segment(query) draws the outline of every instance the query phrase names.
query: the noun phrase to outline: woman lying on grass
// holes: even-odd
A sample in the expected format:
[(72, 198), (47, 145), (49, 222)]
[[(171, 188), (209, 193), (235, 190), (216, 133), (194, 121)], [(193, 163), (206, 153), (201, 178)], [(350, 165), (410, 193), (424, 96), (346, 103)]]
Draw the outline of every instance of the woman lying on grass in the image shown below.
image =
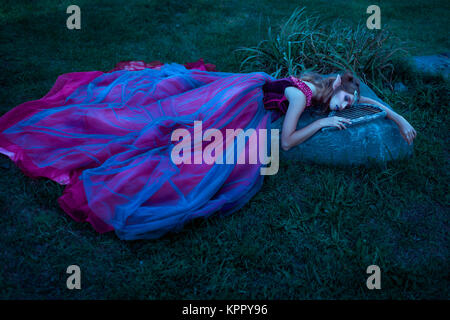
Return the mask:
[[(195, 135), (194, 130), (195, 122), (200, 121), (204, 130), (220, 131), (223, 137), (228, 129), (264, 131), (270, 126), (272, 112), (265, 110), (274, 108), (286, 112), (282, 135), (282, 147), (286, 150), (306, 140), (322, 127), (333, 126), (345, 129), (349, 119), (334, 117), (321, 119), (295, 132), (299, 117), (307, 106), (321, 104), (332, 110), (341, 109), (353, 104), (355, 91), (359, 96), (359, 82), (349, 74), (334, 79), (320, 80), (311, 74), (300, 79), (293, 77), (278, 80), (263, 72), (241, 73), (215, 72), (213, 66), (201, 62), (182, 65), (176, 63), (164, 64), (155, 61), (150, 63), (125, 62), (109, 72), (93, 71), (68, 73), (60, 76), (49, 93), (39, 100), (26, 102), (14, 108), (0, 118), (0, 152), (6, 155), (31, 177), (46, 177), (66, 186), (58, 201), (62, 209), (75, 220), (88, 222), (99, 232), (115, 231), (120, 238), (125, 240), (159, 238), (168, 232), (181, 230), (185, 224), (195, 218), (231, 214), (247, 203), (262, 185), (263, 177), (260, 173), (261, 163), (201, 163), (178, 164), (173, 161), (172, 152), (178, 142), (172, 139), (172, 134), (178, 130), (189, 133), (182, 140), (192, 142), (186, 137)], [(362, 97), (363, 102), (375, 103), (386, 110), (389, 118), (397, 122), (404, 138), (411, 143), (416, 133), (405, 119), (375, 101)], [(234, 153), (234, 142), (221, 150), (226, 155)], [(245, 155), (257, 146), (249, 142), (245, 146)], [(185, 152), (190, 159), (193, 153)]]

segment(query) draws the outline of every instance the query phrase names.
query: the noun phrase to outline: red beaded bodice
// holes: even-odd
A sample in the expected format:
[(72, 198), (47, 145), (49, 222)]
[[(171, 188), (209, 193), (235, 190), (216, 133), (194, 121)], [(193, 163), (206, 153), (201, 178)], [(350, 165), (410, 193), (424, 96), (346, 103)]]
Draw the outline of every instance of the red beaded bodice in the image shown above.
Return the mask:
[(290, 76), (290, 79), (295, 83), (297, 88), (299, 89), (305, 94), (306, 98), (306, 106), (310, 106), (311, 105), (312, 97), (313, 93), (309, 86), (301, 80), (293, 76)]

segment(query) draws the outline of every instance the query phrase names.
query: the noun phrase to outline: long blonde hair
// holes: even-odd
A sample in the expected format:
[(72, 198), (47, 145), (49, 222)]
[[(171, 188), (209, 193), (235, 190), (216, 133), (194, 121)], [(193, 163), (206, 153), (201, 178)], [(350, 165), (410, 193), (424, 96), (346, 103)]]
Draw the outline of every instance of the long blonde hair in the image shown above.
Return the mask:
[(341, 76), (341, 85), (334, 89), (333, 88), (333, 83), (337, 77), (330, 77), (326, 78), (319, 74), (315, 72), (310, 72), (303, 74), (298, 77), (299, 79), (313, 83), (317, 90), (316, 95), (313, 96), (312, 101), (312, 105), (318, 107), (321, 112), (326, 113), (329, 109), (329, 105), (330, 101), (334, 94), (342, 90), (350, 94), (354, 94), (355, 89), (360, 97), (360, 80), (350, 71), (345, 71)]

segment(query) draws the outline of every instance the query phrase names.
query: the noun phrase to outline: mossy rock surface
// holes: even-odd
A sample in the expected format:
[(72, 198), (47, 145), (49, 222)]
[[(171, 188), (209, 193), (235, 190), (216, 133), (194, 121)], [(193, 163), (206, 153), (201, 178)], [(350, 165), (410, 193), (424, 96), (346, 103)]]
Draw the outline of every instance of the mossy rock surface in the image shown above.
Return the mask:
[[(305, 142), (286, 151), (280, 148), (280, 158), (285, 159), (326, 164), (345, 165), (361, 165), (368, 164), (372, 162), (385, 162), (411, 156), (413, 153), (413, 144), (409, 145), (400, 134), (399, 129), (395, 122), (385, 117), (363, 123), (349, 126), (344, 130), (333, 130), (319, 131)], [(299, 129), (324, 116), (318, 115), (307, 109), (300, 118), (297, 127)], [(377, 97), (375, 93), (365, 84), (361, 80), (361, 95), (371, 98), (380, 102), (391, 109), (393, 108)], [(284, 119), (284, 115), (272, 123), (272, 128), (280, 129), (280, 139), (282, 126)]]

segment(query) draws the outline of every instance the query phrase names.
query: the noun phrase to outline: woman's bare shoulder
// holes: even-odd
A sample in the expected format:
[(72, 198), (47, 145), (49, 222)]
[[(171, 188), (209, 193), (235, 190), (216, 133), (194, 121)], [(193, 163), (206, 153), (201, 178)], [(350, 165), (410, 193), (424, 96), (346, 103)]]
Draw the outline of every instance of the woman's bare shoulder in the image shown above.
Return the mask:
[(290, 102), (296, 100), (305, 100), (306, 102), (306, 97), (304, 93), (301, 90), (294, 86), (287, 86), (284, 91), (284, 94), (285, 96)]

